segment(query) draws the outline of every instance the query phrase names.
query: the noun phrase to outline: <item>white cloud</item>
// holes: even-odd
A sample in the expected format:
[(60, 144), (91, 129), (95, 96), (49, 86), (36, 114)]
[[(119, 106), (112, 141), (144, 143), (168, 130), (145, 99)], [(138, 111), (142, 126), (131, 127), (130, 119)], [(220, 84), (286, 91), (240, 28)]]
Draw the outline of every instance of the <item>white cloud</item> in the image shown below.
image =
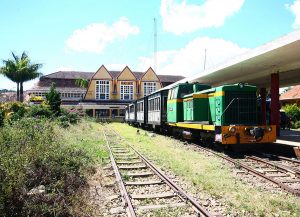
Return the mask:
[(293, 28), (296, 29), (300, 28), (300, 0), (295, 0), (291, 5), (289, 4), (284, 5), (290, 10), (291, 10), (294, 15), (295, 15), (295, 19), (293, 24)]
[(110, 26), (105, 23), (97, 23), (91, 24), (82, 29), (78, 29), (74, 31), (72, 35), (67, 39), (66, 44), (67, 48), (71, 50), (79, 52), (83, 52), (102, 53), (106, 46), (116, 40), (122, 40), (126, 39), (130, 35), (134, 35), (139, 33), (139, 28), (130, 24), (128, 18), (122, 17)]
[(162, 0), (161, 3), (160, 11), (163, 21), (163, 27), (165, 31), (174, 33), (178, 35), (180, 34), (192, 32), (199, 29), (211, 27), (219, 27), (223, 25), (226, 18), (232, 15), (236, 12), (240, 10), (245, 0), (206, 0), (202, 5), (194, 4), (187, 4), (185, 0), (181, 1), (181, 3), (177, 3), (173, 0)]
[[(217, 65), (231, 58), (243, 53), (249, 49), (239, 47), (238, 45), (232, 42), (222, 39), (205, 37), (201, 37), (195, 39), (187, 44), (186, 46), (178, 50), (166, 51), (161, 51), (157, 53), (157, 68), (156, 72), (159, 74), (164, 74), (181, 75), (187, 77), (203, 71), (204, 67), (205, 49), (206, 51), (206, 69)], [(144, 71), (151, 66), (153, 67), (153, 56), (149, 57), (139, 57), (139, 70)]]

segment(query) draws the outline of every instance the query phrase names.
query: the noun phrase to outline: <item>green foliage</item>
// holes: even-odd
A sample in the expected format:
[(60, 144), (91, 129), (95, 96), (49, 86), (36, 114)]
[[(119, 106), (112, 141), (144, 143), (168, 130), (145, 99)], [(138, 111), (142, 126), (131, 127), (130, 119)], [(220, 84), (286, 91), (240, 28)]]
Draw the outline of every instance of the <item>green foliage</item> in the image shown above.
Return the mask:
[(2, 127), (4, 123), (5, 118), (4, 113), (4, 111), (0, 109), (0, 127)]
[(79, 78), (75, 80), (75, 84), (79, 87), (86, 88), (88, 87), (89, 81), (86, 79)]
[(4, 65), (1, 69), (0, 73), (2, 74), (12, 81), (16, 83), (17, 83), (17, 100), (23, 101), (23, 83), (30, 80), (37, 78), (42, 75), (38, 70), (42, 67), (42, 64), (33, 64), (30, 59), (26, 52), (23, 52), (21, 56), (20, 57), (15, 54), (12, 51), (12, 54), (13, 58), (7, 60), (3, 60)]
[(8, 121), (15, 121), (20, 119), (24, 117), (27, 110), (26, 106), (22, 103), (18, 102), (12, 102), (8, 103), (5, 103), (0, 105), (0, 110), (5, 120), (6, 119)]
[[(0, 132), (0, 216), (71, 216), (70, 211), (70, 207), (74, 198), (74, 194), (81, 188), (86, 186), (85, 172), (91, 172), (91, 159), (84, 149), (78, 149), (73, 146), (59, 143), (57, 134), (62, 129), (57, 129), (55, 123), (47, 121), (47, 119), (38, 119), (24, 118), (19, 121), (4, 125)], [(44, 186), (45, 191), (34, 192), (40, 186)]]
[(68, 109), (70, 110), (65, 109), (61, 109), (61, 113), (59, 117), (57, 119), (62, 127), (69, 127), (71, 123), (72, 124), (77, 124), (80, 119), (80, 115), (78, 110), (74, 109)]
[(51, 110), (50, 111), (50, 106), (42, 104), (40, 105), (34, 105), (30, 106), (27, 113), (27, 117), (34, 117), (38, 118), (39, 117), (48, 118), (52, 118), (53, 116), (53, 114)]
[(292, 128), (298, 129), (299, 127), (300, 129), (300, 107), (295, 104), (291, 104), (293, 105), (288, 105), (284, 106), (284, 110), (286, 113), (286, 114), (290, 119)]
[(50, 88), (50, 92), (46, 94), (46, 96), (47, 102), (50, 107), (50, 108), (54, 113), (56, 116), (60, 115), (61, 109), (60, 111), (61, 100), (59, 92), (56, 89), (54, 84), (53, 82)]

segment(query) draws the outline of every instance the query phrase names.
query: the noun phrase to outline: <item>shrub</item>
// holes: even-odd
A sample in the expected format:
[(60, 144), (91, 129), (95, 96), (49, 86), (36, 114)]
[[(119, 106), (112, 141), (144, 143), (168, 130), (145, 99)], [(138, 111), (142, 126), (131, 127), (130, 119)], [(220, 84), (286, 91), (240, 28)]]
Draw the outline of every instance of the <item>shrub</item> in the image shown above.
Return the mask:
[(80, 119), (80, 112), (77, 110), (73, 108), (74, 109), (61, 109), (61, 113), (59, 117), (57, 119), (62, 127), (67, 127), (71, 124), (77, 124)]
[(1, 108), (0, 106), (0, 127), (2, 127), (4, 123), (5, 117), (5, 116), (4, 112)]
[(41, 96), (33, 96), (30, 98), (30, 102), (41, 102), (45, 101), (43, 97)]
[(24, 117), (27, 110), (27, 109), (26, 105), (20, 102), (8, 102), (10, 103), (5, 103), (1, 105), (1, 109), (3, 113), (5, 119), (6, 119), (9, 121), (13, 121), (18, 120)]
[(284, 106), (284, 111), (285, 111), (287, 116), (288, 116), (291, 122), (291, 126), (292, 128), (296, 128), (296, 129), (300, 128), (300, 107), (295, 104), (291, 104), (293, 105), (288, 105)]
[(51, 118), (53, 115), (52, 111), (51, 111), (49, 106), (47, 105), (42, 104), (40, 105), (33, 105), (29, 107), (27, 114), (28, 117), (38, 117)]
[(54, 113), (54, 114), (58, 116), (59, 114), (60, 116), (61, 109), (60, 111), (61, 100), (59, 92), (55, 89), (55, 86), (53, 82), (50, 88), (50, 92), (46, 94), (46, 96), (47, 102), (50, 107), (50, 108)]
[(72, 200), (75, 193), (86, 184), (86, 180), (83, 171), (88, 171), (91, 160), (85, 151), (59, 143), (57, 140), (55, 124), (44, 119), (23, 118), (22, 120), (4, 125), (0, 132), (0, 216), (72, 216), (69, 212), (69, 208), (72, 204)]

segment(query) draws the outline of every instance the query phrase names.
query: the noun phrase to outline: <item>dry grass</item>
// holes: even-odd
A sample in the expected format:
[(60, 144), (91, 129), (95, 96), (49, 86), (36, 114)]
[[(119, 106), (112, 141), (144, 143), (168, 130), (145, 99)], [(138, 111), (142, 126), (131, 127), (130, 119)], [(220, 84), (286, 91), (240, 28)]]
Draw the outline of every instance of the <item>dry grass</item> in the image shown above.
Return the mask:
[(153, 160), (155, 164), (160, 166), (165, 169), (169, 170), (188, 181), (193, 188), (193, 190), (202, 191), (216, 198), (219, 198), (225, 201), (228, 213), (237, 212), (241, 215), (248, 213), (252, 216), (300, 216), (300, 200), (292, 195), (273, 193), (267, 191), (259, 188), (255, 188), (239, 180), (231, 171), (230, 167), (217, 158), (212, 156), (207, 156), (199, 152), (196, 152), (186, 146), (181, 142), (170, 138), (158, 135), (154, 137), (149, 137), (147, 132), (141, 130), (138, 136), (136, 132), (136, 128), (131, 127), (124, 124), (114, 123), (112, 126), (117, 130), (146, 156)]

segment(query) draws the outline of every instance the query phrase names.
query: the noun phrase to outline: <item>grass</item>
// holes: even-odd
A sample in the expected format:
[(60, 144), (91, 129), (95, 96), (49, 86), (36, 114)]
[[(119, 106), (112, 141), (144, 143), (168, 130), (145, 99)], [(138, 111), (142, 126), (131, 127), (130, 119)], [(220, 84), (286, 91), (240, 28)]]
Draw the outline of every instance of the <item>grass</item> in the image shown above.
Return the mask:
[[(62, 143), (67, 144), (77, 149), (85, 150), (91, 158), (94, 164), (102, 164), (107, 163), (107, 159), (109, 158), (109, 153), (106, 147), (106, 143), (102, 134), (102, 125), (98, 123), (91, 121), (87, 121), (85, 120), (76, 125), (72, 125), (68, 128), (60, 132), (59, 135)], [(61, 128), (57, 129), (60, 130)]]
[(166, 137), (158, 135), (154, 137), (149, 137), (145, 131), (141, 130), (138, 136), (136, 132), (136, 128), (131, 127), (124, 124), (117, 123), (113, 123), (112, 126), (116, 129), (139, 150), (158, 165), (168, 170), (170, 170), (177, 175), (182, 177), (193, 186), (193, 191), (201, 191), (214, 197), (220, 199), (226, 203), (228, 213), (237, 212), (242, 216), (245, 212), (251, 215), (260, 216), (300, 216), (300, 200), (292, 195), (280, 194), (275, 194), (259, 188), (255, 188), (244, 183), (233, 175), (230, 168), (219, 159), (215, 157), (207, 156), (199, 152), (193, 151), (185, 146), (182, 142)]

